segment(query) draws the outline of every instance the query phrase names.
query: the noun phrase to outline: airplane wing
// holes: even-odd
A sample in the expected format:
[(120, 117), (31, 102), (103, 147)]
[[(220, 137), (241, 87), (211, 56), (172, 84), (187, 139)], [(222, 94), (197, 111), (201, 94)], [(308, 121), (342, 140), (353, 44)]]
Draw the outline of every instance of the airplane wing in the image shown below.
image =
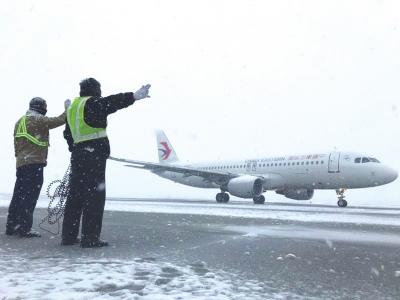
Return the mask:
[(140, 161), (111, 157), (110, 155), (109, 159), (121, 162), (127, 163), (129, 164), (124, 166), (131, 167), (135, 168), (148, 170), (155, 174), (160, 173), (167, 171), (183, 174), (184, 177), (197, 176), (202, 177), (205, 182), (213, 182), (219, 185), (227, 183), (230, 179), (242, 176), (239, 174), (227, 173), (219, 172), (204, 170), (188, 167), (162, 164), (158, 163)]

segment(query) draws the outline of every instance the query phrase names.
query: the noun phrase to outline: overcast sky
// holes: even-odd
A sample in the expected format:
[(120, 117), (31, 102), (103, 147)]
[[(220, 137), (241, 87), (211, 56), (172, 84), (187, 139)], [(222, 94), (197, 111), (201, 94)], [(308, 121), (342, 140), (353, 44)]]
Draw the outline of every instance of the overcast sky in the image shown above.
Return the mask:
[[(163, 128), (181, 160), (190, 160), (294, 154), (312, 151), (349, 150), (369, 154), (400, 171), (400, 97), (400, 2), (392, 1), (161, 1), (0, 1), (0, 82), (1, 88), (0, 115), (3, 128), (1, 132), (1, 170), (0, 193), (12, 193), (15, 180), (15, 162), (12, 136), (14, 124), (27, 110), (29, 101), (37, 95), (47, 100), (49, 117), (62, 113), (64, 99), (78, 97), (80, 80), (92, 76), (101, 82), (103, 95), (134, 91), (144, 84), (151, 83), (150, 97), (109, 117), (108, 131), (112, 155), (137, 160), (158, 161), (154, 131)], [(107, 196), (144, 197), (214, 198), (217, 190), (202, 190), (175, 184), (147, 172), (123, 167), (120, 163), (109, 161), (107, 167)], [(70, 155), (62, 135), (63, 127), (51, 131), (49, 157), (42, 194), (52, 180), (61, 179), (69, 163)], [(386, 186), (346, 192), (348, 203), (400, 204), (400, 179)], [(336, 192), (316, 191), (312, 201), (336, 204)], [(271, 192), (266, 194), (266, 199), (287, 201)]]

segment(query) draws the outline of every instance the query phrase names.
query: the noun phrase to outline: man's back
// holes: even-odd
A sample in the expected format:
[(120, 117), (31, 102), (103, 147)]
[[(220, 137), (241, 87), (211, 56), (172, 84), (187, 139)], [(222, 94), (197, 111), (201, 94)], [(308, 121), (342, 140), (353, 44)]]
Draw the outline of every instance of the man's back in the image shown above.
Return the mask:
[[(60, 116), (50, 118), (34, 111), (28, 110), (25, 121), (27, 133), (42, 142), (49, 142), (49, 130), (60, 126), (64, 124), (66, 116), (64, 111)], [(16, 167), (18, 167), (29, 164), (47, 164), (47, 160), (48, 146), (40, 146), (24, 137), (20, 137), (18, 138), (14, 138), (14, 145), (16, 161)], [(18, 128), (22, 119), (22, 116), (16, 123), (14, 129), (14, 137), (16, 136)]]

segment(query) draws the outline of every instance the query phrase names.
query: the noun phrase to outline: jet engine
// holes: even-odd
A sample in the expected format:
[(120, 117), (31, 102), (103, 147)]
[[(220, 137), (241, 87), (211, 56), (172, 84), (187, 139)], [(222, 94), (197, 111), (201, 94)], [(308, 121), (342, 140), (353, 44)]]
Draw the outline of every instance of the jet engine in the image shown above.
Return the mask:
[(260, 178), (248, 175), (234, 178), (229, 181), (227, 185), (227, 191), (231, 194), (238, 197), (243, 198), (253, 198), (258, 197), (262, 194), (263, 190), (263, 182)]
[(312, 189), (285, 189), (283, 190), (277, 190), (276, 193), (279, 194), (283, 195), (287, 198), (293, 199), (296, 200), (309, 200), (313, 197), (314, 193), (314, 190)]

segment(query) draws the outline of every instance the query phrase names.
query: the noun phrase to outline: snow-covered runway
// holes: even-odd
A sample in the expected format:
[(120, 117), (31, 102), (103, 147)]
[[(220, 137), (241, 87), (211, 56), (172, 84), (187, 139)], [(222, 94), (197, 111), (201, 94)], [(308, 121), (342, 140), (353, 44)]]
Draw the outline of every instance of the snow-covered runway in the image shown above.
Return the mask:
[[(400, 226), (400, 210), (393, 207), (340, 208), (332, 206), (266, 204), (256, 205), (243, 202), (225, 204), (164, 200), (115, 201), (107, 201), (102, 236), (110, 241), (110, 247), (98, 249), (81, 249), (77, 246), (60, 247), (60, 237), (43, 231), (42, 239), (21, 239), (0, 235), (0, 299), (346, 299), (353, 294), (356, 299), (395, 299), (396, 288), (393, 283), (400, 285), (400, 264), (398, 260), (393, 261), (393, 252), (400, 244), (400, 237), (397, 233)], [(35, 229), (46, 214), (47, 199), (40, 199), (35, 214)], [(4, 225), (9, 199), (0, 200), (0, 222)], [(352, 288), (343, 287), (343, 282), (349, 282)], [(358, 271), (357, 275), (347, 274), (353, 269)]]
[(175, 214), (189, 214), (219, 216), (226, 216), (244, 218), (270, 219), (309, 222), (341, 223), (358, 224), (388, 225), (400, 227), (400, 206), (396, 207), (374, 207), (370, 206), (354, 208), (349, 207), (345, 208), (340, 208), (335, 205), (330, 206), (324, 205), (317, 206), (301, 202), (289, 202), (289, 205), (280, 203), (267, 203), (264, 205), (254, 205), (251, 200), (233, 202), (226, 204), (220, 204), (213, 201), (205, 201), (200, 204), (197, 200), (194, 204), (190, 201), (184, 202), (159, 201), (155, 200), (138, 200), (134, 201), (107, 201), (105, 209), (108, 210), (162, 213)]
[[(51, 257), (42, 257), (39, 252), (34, 258), (30, 255), (17, 258), (3, 250), (0, 262), (1, 268), (0, 299), (267, 299), (283, 299), (286, 295), (282, 293), (268, 294), (264, 284), (254, 281), (246, 281), (235, 279), (235, 275), (220, 271), (216, 274), (205, 269), (202, 263), (186, 267), (179, 267), (169, 263), (161, 263), (150, 259), (116, 260), (102, 259), (94, 260), (86, 256), (79, 258)], [(199, 273), (198, 269), (207, 271)]]

